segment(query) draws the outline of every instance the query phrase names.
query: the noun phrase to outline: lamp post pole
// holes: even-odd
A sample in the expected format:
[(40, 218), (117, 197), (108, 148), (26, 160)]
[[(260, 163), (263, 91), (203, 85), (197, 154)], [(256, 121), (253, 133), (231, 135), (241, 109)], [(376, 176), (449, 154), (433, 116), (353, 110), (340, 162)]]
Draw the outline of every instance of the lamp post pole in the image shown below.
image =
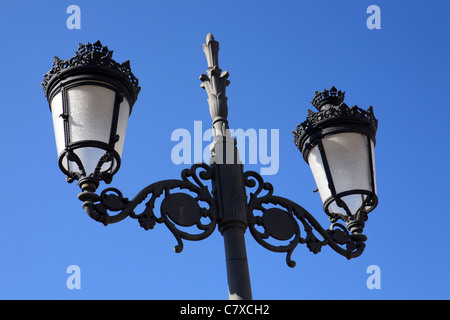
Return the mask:
[(218, 207), (218, 212), (221, 217), (218, 227), (224, 239), (224, 243), (228, 283), (229, 299), (243, 299), (247, 300), (252, 299), (250, 279), (244, 234), (247, 228), (246, 196), (243, 178), (243, 174), (242, 165), (236, 164), (217, 164), (213, 166), (215, 170), (215, 179), (212, 180)]
[(201, 75), (202, 86), (207, 92), (210, 113), (213, 121), (213, 142), (211, 146), (211, 164), (215, 173), (212, 182), (219, 218), (218, 228), (224, 239), (229, 295), (230, 299), (252, 299), (250, 280), (244, 234), (247, 228), (247, 202), (243, 171), (243, 166), (240, 161), (235, 139), (230, 136), (227, 117), (228, 113), (227, 100), (225, 90), (229, 83), (228, 79), (228, 72), (223, 72), (219, 67), (218, 59), (219, 45), (210, 32), (206, 38), (206, 43), (202, 46), (207, 59), (208, 66), (207, 75)]

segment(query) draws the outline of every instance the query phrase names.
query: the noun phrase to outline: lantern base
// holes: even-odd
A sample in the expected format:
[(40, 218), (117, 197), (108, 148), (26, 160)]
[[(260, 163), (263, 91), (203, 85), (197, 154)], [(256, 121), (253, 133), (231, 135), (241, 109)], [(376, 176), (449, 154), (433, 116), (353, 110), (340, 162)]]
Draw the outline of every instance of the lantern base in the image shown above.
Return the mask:
[(348, 220), (350, 221), (346, 222), (346, 225), (349, 231), (353, 234), (362, 234), (365, 224), (366, 223), (362, 220), (364, 219), (358, 219), (354, 220)]
[(82, 178), (78, 183), (79, 186), (83, 192), (87, 191), (88, 192), (95, 192), (99, 185), (99, 183), (98, 179), (95, 179), (91, 177), (85, 177), (87, 178)]

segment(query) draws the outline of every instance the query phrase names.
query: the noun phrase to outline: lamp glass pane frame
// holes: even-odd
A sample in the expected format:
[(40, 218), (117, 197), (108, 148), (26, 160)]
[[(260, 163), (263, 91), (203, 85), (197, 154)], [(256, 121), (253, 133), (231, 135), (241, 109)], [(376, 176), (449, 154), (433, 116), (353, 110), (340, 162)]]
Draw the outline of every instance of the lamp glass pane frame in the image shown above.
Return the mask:
[[(127, 124), (130, 113), (130, 104), (117, 87), (102, 81), (85, 80), (80, 82), (61, 83), (60, 88), (53, 92), (50, 103), (53, 121), (60, 169), (68, 176), (78, 179), (85, 177), (101, 178), (102, 174), (107, 173), (112, 176), (119, 170), (124, 144)], [(110, 104), (109, 111), (110, 117), (103, 117), (99, 110), (95, 110), (95, 106), (89, 105), (85, 106), (88, 114), (97, 112), (96, 116), (90, 119), (85, 119), (95, 133), (95, 121), (103, 121), (104, 129), (109, 127), (108, 133), (102, 135), (84, 134), (82, 130), (77, 132), (74, 126), (81, 120), (72, 110), (76, 103), (73, 99), (74, 93), (80, 93), (86, 89), (92, 93), (104, 93), (100, 99)], [(77, 124), (83, 126), (82, 122)], [(86, 103), (81, 100), (81, 104)]]
[(378, 201), (377, 196), (375, 168), (374, 142), (369, 135), (358, 132), (349, 131), (351, 132), (335, 132), (329, 135), (325, 135), (316, 140), (310, 150), (307, 158), (319, 191), (325, 212), (329, 215), (354, 216), (359, 210), (363, 210), (367, 213), (373, 210), (376, 206)]

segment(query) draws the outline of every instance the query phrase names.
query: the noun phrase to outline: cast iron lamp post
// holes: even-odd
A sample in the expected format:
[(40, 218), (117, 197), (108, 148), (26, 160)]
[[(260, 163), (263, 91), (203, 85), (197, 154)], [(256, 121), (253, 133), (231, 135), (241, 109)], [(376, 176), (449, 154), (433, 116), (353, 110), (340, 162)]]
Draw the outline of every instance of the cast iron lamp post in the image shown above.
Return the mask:
[[(293, 131), (294, 142), (311, 168), (327, 215), (332, 223), (329, 229), (324, 229), (309, 212), (293, 201), (273, 195), (273, 187), (256, 172), (243, 170), (234, 138), (230, 136), (227, 118), (228, 110), (225, 90), (228, 85), (228, 72), (221, 72), (218, 61), (219, 43), (208, 33), (203, 49), (208, 63), (207, 75), (201, 75), (202, 86), (207, 92), (210, 113), (213, 121), (213, 136), (210, 164), (198, 163), (182, 171), (180, 180), (165, 180), (153, 183), (143, 189), (132, 199), (125, 198), (117, 188), (107, 188), (99, 194), (95, 193), (101, 181), (109, 184), (119, 168), (128, 118), (140, 91), (138, 81), (131, 72), (129, 62), (119, 64), (112, 59), (112, 52), (98, 41), (94, 44), (80, 45), (73, 59), (63, 60), (55, 57), (53, 68), (45, 75), (42, 85), (52, 113), (60, 167), (70, 183), (77, 179), (82, 192), (78, 195), (88, 216), (106, 225), (118, 222), (128, 217), (138, 220), (145, 230), (153, 229), (156, 224), (165, 224), (177, 240), (175, 252), (182, 252), (184, 240), (202, 240), (211, 235), (217, 225), (224, 238), (229, 294), (230, 299), (252, 299), (244, 236), (247, 227), (257, 243), (274, 252), (285, 252), (287, 265), (294, 268), (295, 262), (290, 258), (298, 243), (306, 244), (310, 251), (317, 254), (325, 244), (348, 259), (360, 256), (365, 248), (366, 236), (362, 234), (367, 215), (377, 204), (375, 177), (374, 150), (377, 122), (371, 107), (366, 111), (355, 106), (350, 108), (343, 102), (345, 93), (333, 88), (316, 93), (312, 103), (319, 111), (308, 111), (307, 119)], [(162, 196), (159, 214), (155, 214), (155, 201)], [(135, 212), (136, 206), (145, 201), (146, 208), (141, 212)], [(188, 232), (178, 227), (194, 227), (198, 229), (195, 233)], [(211, 190), (205, 185), (205, 181), (211, 181)], [(246, 187), (252, 190), (248, 198)], [(337, 221), (342, 220), (346, 226)]]

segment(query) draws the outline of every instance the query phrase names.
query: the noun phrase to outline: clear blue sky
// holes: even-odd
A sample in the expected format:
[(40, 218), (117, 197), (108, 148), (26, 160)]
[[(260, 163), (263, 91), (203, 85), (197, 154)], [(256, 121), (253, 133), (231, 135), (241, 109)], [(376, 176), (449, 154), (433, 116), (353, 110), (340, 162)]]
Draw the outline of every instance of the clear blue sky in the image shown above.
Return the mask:
[[(275, 187), (275, 194), (294, 200), (311, 212), (324, 227), (329, 226), (310, 170), (292, 141), (292, 130), (305, 119), (314, 91), (334, 86), (345, 91), (347, 104), (367, 108), (372, 104), (379, 124), (375, 151), (379, 204), (366, 223), (367, 248), (361, 257), (348, 261), (326, 246), (317, 256), (300, 244), (292, 256), (298, 265), (292, 269), (286, 266), (284, 254), (273, 253), (261, 247), (247, 231), (246, 240), (254, 299), (450, 299), (449, 210), (449, 103), (450, 2), (441, 0), (419, 1), (354, 0), (350, 1), (99, 1), (21, 1), (3, 3), (0, 15), (0, 59), (2, 63), (0, 118), (2, 122), (0, 243), (0, 299), (228, 299), (223, 241), (219, 232), (201, 242), (186, 242), (182, 254), (172, 252), (176, 241), (163, 224), (145, 232), (133, 218), (105, 227), (89, 218), (81, 207), (77, 184), (68, 184), (58, 167), (51, 114), (40, 84), (42, 77), (51, 67), (55, 55), (65, 59), (72, 57), (79, 44), (99, 40), (113, 50), (115, 61), (130, 60), (132, 71), (139, 78), (142, 90), (129, 121), (121, 169), (111, 183), (131, 199), (142, 188), (156, 181), (180, 177), (181, 170), (190, 165), (175, 165), (169, 156), (176, 143), (170, 140), (172, 132), (181, 127), (193, 132), (194, 121), (202, 121), (204, 131), (211, 126), (206, 94), (198, 78), (208, 67), (201, 47), (210, 31), (220, 43), (220, 67), (229, 72), (231, 83), (227, 90), (230, 128), (279, 129), (279, 169), (277, 174), (263, 177)], [(73, 3), (81, 8), (81, 30), (68, 30), (66, 8)], [(368, 5), (377, 4), (381, 10), (381, 29), (369, 30), (366, 25)], [(69, 265), (79, 265), (81, 272), (81, 289), (69, 290), (66, 285)], [(381, 289), (367, 289), (367, 267), (377, 264), (381, 271)], [(245, 168), (259, 171), (260, 163)]]

